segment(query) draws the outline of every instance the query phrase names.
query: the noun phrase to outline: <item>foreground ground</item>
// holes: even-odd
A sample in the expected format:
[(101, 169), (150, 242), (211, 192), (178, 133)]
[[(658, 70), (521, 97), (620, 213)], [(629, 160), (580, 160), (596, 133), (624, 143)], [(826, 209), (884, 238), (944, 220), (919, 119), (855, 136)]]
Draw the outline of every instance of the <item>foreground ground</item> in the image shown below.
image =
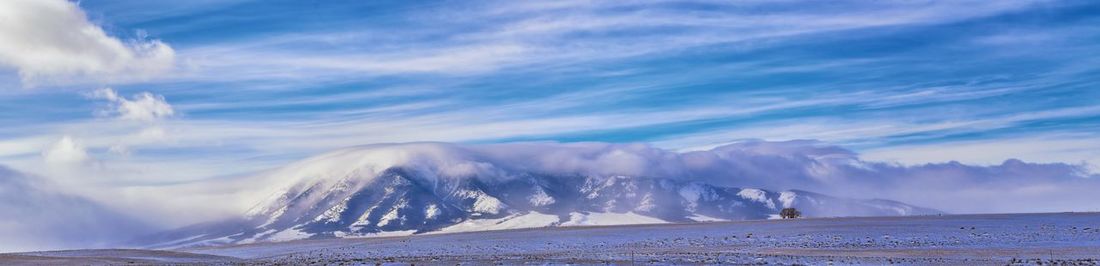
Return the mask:
[(0, 264), (241, 264), (376, 264), (380, 263), (445, 264), (531, 263), (620, 264), (929, 264), (964, 265), (1048, 264), (1052, 262), (1073, 265), (1095, 265), (1100, 263), (1100, 213), (956, 215), (907, 217), (833, 218), (659, 225), (551, 228), (362, 239), (309, 240), (216, 247), (193, 248), (170, 251), (135, 250), (87, 250), (0, 254)]

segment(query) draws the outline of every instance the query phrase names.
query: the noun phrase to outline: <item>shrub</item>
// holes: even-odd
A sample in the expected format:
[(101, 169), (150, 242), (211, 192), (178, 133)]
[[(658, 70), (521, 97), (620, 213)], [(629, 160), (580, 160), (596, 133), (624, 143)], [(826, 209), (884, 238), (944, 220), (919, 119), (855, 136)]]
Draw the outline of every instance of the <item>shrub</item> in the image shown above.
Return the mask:
[(781, 210), (780, 215), (782, 219), (792, 219), (801, 217), (801, 213), (796, 209), (794, 208), (785, 208)]

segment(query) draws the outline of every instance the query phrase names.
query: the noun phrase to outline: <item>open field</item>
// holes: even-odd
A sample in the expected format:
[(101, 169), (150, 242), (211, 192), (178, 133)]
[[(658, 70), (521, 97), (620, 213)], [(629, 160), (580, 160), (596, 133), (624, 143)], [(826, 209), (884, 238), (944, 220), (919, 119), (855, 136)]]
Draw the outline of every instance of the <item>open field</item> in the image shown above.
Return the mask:
[(0, 254), (0, 264), (54, 264), (80, 261), (84, 264), (167, 263), (198, 264), (374, 264), (379, 263), (452, 264), (459, 262), (474, 264), (496, 263), (511, 264), (533, 263), (624, 264), (932, 264), (968, 265), (1046, 264), (1052, 261), (1077, 265), (1095, 265), (1100, 262), (1100, 213), (1058, 213), (1054, 214), (1010, 214), (897, 217), (831, 218), (651, 225), (549, 228), (379, 238), (308, 240), (215, 247), (190, 248), (171, 251), (121, 250), (93, 250)]

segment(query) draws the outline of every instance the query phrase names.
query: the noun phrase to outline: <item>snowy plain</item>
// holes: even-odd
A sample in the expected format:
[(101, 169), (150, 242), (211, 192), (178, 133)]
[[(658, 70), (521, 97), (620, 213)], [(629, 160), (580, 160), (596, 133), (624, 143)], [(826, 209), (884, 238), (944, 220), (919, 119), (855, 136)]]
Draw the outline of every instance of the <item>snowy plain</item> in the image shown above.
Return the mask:
[(775, 264), (844, 265), (855, 264), (960, 265), (1031, 265), (1055, 262), (1077, 265), (1095, 265), (1100, 262), (1100, 213), (1050, 213), (1034, 214), (940, 215), (900, 217), (816, 218), (790, 220), (769, 220), (675, 224), (561, 227), (347, 239), (321, 239), (192, 248), (167, 251), (149, 250), (93, 250), (0, 254), (0, 264), (54, 264), (58, 263), (103, 264), (141, 263), (148, 264), (322, 264), (326, 265), (425, 264), (576, 264)]

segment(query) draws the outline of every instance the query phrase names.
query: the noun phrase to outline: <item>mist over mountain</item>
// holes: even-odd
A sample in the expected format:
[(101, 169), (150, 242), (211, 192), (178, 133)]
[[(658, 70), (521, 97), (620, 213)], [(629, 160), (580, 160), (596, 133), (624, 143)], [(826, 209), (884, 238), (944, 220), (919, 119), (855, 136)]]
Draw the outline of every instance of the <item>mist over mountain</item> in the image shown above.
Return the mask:
[(776, 216), (781, 208), (795, 207), (810, 217), (924, 215), (943, 212), (884, 199), (851, 199), (789, 188), (795, 185), (831, 190), (830, 182), (854, 182), (836, 177), (860, 169), (873, 172), (876, 168), (904, 167), (862, 162), (847, 150), (804, 141), (786, 142), (749, 141), (698, 152), (673, 152), (641, 144), (576, 143), (526, 143), (471, 145), (440, 143), (417, 143), (369, 145), (339, 150), (297, 162), (267, 174), (266, 180), (273, 182), (271, 194), (242, 216), (225, 221), (199, 225), (157, 235), (142, 243), (167, 246), (275, 241), (310, 238), (375, 236), (552, 226), (597, 225), (764, 219)]
[[(87, 199), (54, 191), (47, 181), (4, 169), (0, 209), (18, 217), (0, 227), (6, 235), (29, 238), (51, 248), (50, 243), (63, 243), (65, 247), (85, 247), (105, 243), (157, 247), (274, 241), (308, 238), (376, 236), (554, 226), (601, 225), (763, 219), (773, 218), (784, 207), (795, 207), (808, 217), (920, 215), (952, 212), (972, 206), (996, 207), (1015, 204), (1017, 212), (1027, 210), (1028, 202), (1040, 197), (1046, 208), (1089, 209), (1088, 194), (1077, 192), (1100, 187), (1084, 165), (1028, 163), (1012, 159), (999, 165), (977, 166), (953, 162), (910, 166), (861, 160), (853, 151), (812, 141), (743, 141), (703, 151), (676, 152), (644, 144), (580, 143), (518, 143), (484, 144), (417, 143), (368, 145), (336, 150), (249, 177), (239, 191), (257, 191), (266, 198), (241, 197), (237, 200), (255, 203), (251, 209), (222, 219), (155, 234), (134, 235), (145, 227), (125, 217), (143, 210), (115, 213)], [(4, 249), (30, 249), (29, 244)]]
[(111, 244), (140, 235), (152, 232), (154, 228), (127, 215), (110, 209), (98, 203), (85, 198), (58, 191), (55, 185), (39, 177), (28, 175), (0, 166), (0, 213), (4, 218), (0, 219), (0, 236), (4, 237), (0, 244), (0, 251), (21, 251), (53, 249), (99, 247)]
[(481, 178), (504, 179), (514, 177), (506, 172), (518, 172), (564, 176), (624, 176), (707, 183), (723, 186), (768, 188), (774, 190), (799, 189), (862, 197), (884, 197), (916, 187), (955, 187), (959, 185), (972, 185), (974, 190), (1029, 186), (1035, 184), (1066, 185), (1094, 185), (1098, 175), (1088, 172), (1085, 164), (1049, 163), (1030, 163), (1012, 159), (997, 165), (971, 165), (954, 162), (910, 165), (862, 160), (854, 151), (810, 140), (771, 141), (745, 140), (717, 147), (709, 150), (681, 152), (654, 147), (644, 143), (628, 143), (624, 144), (595, 142), (563, 143), (544, 142), (487, 144), (417, 143), (367, 145), (334, 151), (291, 164), (261, 179), (274, 184), (267, 188), (274, 192), (297, 183), (318, 180), (315, 170), (329, 176), (351, 171), (372, 171), (376, 173), (398, 166), (425, 172), (435, 178), (477, 176)]

